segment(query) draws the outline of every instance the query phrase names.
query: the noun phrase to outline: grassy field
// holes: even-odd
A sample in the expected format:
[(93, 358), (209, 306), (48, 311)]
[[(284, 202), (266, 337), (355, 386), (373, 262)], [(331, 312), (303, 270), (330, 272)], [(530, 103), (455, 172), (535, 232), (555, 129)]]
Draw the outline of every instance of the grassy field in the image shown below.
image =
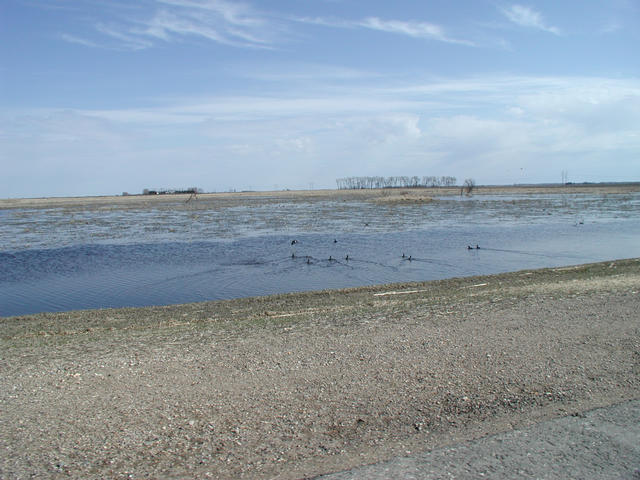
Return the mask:
[[(217, 201), (236, 204), (247, 198), (261, 198), (266, 201), (283, 199), (292, 201), (299, 200), (303, 201), (328, 199), (385, 201), (388, 197), (407, 201), (424, 200), (439, 196), (460, 195), (461, 191), (460, 187), (438, 188), (419, 188), (340, 190), (289, 190), (277, 191), (218, 193), (199, 194), (197, 198), (203, 201)], [(175, 195), (140, 195), (118, 196), (29, 198), (11, 199), (0, 199), (0, 209), (19, 208), (50, 208), (84, 206), (130, 206), (134, 207), (176, 202), (188, 202), (192, 196), (188, 194), (179, 194)], [(584, 184), (551, 186), (547, 185), (507, 186), (476, 186), (472, 193), (478, 195), (537, 194), (622, 194), (640, 191), (640, 183), (627, 183), (623, 184)]]

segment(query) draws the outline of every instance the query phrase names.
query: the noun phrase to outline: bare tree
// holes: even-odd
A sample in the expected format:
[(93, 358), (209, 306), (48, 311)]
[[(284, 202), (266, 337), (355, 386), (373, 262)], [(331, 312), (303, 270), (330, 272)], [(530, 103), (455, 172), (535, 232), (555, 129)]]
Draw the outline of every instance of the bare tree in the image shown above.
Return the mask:
[(442, 185), (446, 187), (456, 186), (456, 177), (448, 176), (443, 176), (442, 179)]
[(385, 188), (414, 188), (427, 187), (450, 186), (455, 186), (457, 177), (447, 176), (438, 177), (434, 176), (391, 176), (387, 177), (377, 176), (363, 176), (361, 177), (348, 177), (336, 179), (336, 184), (338, 189), (362, 189)]
[(472, 192), (475, 186), (475, 180), (471, 178), (470, 178), (465, 179), (465, 180), (461, 190), (461, 196), (463, 192), (467, 194), (465, 195), (471, 195)]

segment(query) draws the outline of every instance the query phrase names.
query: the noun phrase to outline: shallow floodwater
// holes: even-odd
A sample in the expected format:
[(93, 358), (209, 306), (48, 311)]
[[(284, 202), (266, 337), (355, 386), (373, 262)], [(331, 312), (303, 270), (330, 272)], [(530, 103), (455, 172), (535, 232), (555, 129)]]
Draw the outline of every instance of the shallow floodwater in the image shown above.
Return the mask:
[(429, 280), (640, 256), (640, 193), (612, 195), (536, 195), (444, 197), (425, 204), (383, 206), (361, 201), (312, 201), (270, 198), (243, 199), (241, 204), (212, 200), (149, 206), (89, 207), (0, 210), (0, 316), (91, 308), (158, 305), (394, 282)]

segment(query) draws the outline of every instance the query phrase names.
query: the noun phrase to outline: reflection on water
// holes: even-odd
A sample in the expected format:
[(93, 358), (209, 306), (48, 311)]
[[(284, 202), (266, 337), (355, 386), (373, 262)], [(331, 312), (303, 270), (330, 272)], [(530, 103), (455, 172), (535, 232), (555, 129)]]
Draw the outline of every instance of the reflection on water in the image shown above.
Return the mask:
[[(446, 197), (427, 204), (384, 206), (363, 202), (248, 201), (245, 205), (220, 206), (213, 202), (156, 206), (149, 208), (88, 208), (0, 210), (0, 316), (85, 308), (156, 305), (269, 294), (274, 293), (408, 281), (417, 281), (640, 256), (640, 194), (620, 195), (546, 195)], [(478, 245), (482, 248), (467, 250), (467, 245)]]

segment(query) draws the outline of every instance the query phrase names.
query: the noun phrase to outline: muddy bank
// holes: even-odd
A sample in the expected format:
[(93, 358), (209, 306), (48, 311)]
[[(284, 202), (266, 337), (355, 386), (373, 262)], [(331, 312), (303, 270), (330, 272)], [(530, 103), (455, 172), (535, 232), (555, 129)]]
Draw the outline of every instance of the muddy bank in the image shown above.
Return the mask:
[(164, 307), (59, 313), (0, 319), (0, 478), (16, 478), (68, 476), (75, 478), (297, 478), (325, 473), (529, 424), (640, 396), (640, 259), (414, 284), (405, 284)]

